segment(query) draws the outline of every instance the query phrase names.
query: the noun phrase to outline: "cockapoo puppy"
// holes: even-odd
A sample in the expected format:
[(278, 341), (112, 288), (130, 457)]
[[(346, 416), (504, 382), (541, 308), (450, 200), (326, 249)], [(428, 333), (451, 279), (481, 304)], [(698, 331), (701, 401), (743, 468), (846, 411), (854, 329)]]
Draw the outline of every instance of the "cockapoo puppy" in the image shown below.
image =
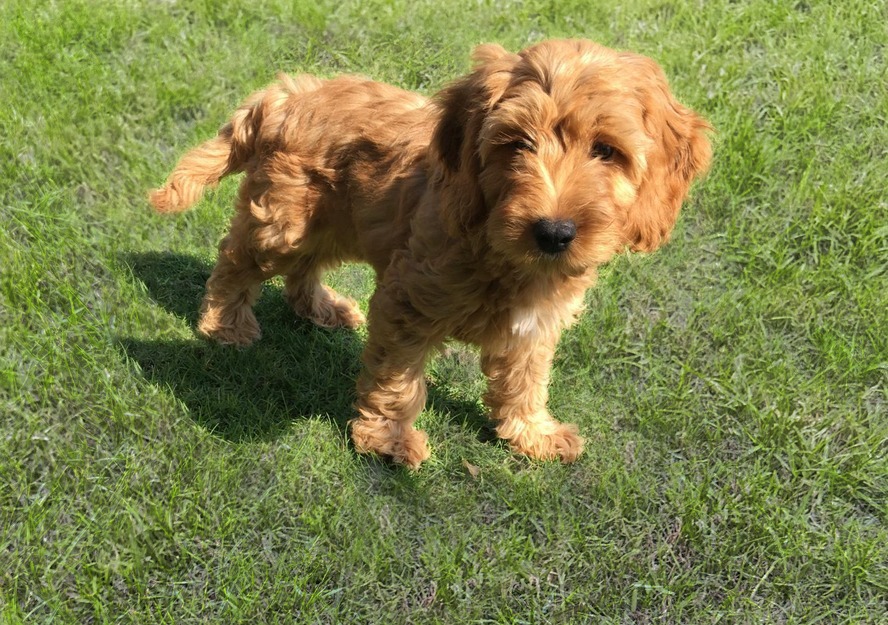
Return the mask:
[(649, 252), (666, 242), (693, 179), (707, 168), (711, 154), (707, 122), (673, 98), (661, 69), (650, 59), (581, 40), (544, 41), (513, 55), (498, 45), (480, 45), (474, 52), (475, 69), (430, 98), (351, 75), (325, 81), (311, 76), (287, 77), (248, 98), (215, 138), (188, 152), (150, 200), (160, 213), (183, 211), (199, 199), (204, 188), (227, 175), (245, 171), (229, 233), (221, 242), (218, 261), (206, 285), (198, 331), (222, 343), (248, 345), (261, 335), (252, 309), (262, 282), (276, 275), (285, 276), (285, 296), (296, 313), (323, 327), (356, 327), (365, 320), (355, 302), (322, 284), (325, 271), (345, 261), (365, 261), (375, 269), (377, 284), (369, 306), (369, 333), (357, 386), (357, 417), (349, 423), (355, 447), (416, 469), (429, 455), (426, 433), (413, 427), (427, 397), (423, 373), (428, 354), (450, 337), (480, 346), (482, 370), (490, 382), (485, 398), (498, 435), (519, 452), (541, 459), (576, 460), (584, 444), (575, 426), (557, 422), (547, 410), (547, 389), (555, 346), (563, 329), (576, 319), (599, 266), (624, 249)]

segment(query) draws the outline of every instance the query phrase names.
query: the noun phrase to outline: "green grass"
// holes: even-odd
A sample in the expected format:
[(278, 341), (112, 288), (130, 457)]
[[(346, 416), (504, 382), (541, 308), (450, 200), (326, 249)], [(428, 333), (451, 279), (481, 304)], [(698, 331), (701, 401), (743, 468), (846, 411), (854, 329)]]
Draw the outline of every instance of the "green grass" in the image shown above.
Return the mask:
[[(666, 2), (650, 0), (445, 2), (441, 0), (302, 1), (132, 0), (117, 2), (4, 0), (0, 10), (0, 623), (888, 623), (888, 126), (888, 9), (884, 2)], [(471, 45), (494, 40), (513, 48), (547, 37), (580, 35), (647, 54), (661, 62), (681, 99), (710, 118), (717, 130), (714, 168), (687, 206), (670, 246), (650, 257), (622, 257), (606, 269), (581, 322), (562, 338), (554, 373), (551, 406), (560, 419), (580, 424), (588, 450), (575, 466), (530, 462), (493, 440), (480, 400), (483, 384), (474, 352), (456, 344), (430, 367), (430, 404), (419, 420), (433, 443), (433, 458), (414, 474), (354, 454), (346, 433), (363, 334), (321, 331), (290, 316), (276, 283), (267, 287), (257, 311), (266, 335), (250, 350), (225, 349), (196, 339), (194, 325), (202, 288), (226, 225), (236, 182), (227, 182), (195, 211), (169, 220), (150, 213), (144, 198), (186, 148), (212, 135), (241, 97), (273, 79), (276, 72), (360, 73), (429, 93), (466, 69)], [(349, 266), (331, 280), (366, 303), (373, 284), (366, 270)]]

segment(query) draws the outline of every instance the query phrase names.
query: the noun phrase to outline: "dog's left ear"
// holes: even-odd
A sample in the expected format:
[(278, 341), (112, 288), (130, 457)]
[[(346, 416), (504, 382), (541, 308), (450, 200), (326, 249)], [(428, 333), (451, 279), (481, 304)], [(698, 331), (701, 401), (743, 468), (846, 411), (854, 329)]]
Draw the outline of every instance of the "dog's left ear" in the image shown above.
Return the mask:
[(475, 48), (472, 55), (474, 70), (466, 76), (453, 82), (435, 97), (441, 112), (430, 146), (432, 157), (439, 163), (435, 183), (450, 186), (454, 194), (452, 205), (446, 208), (453, 226), (458, 230), (465, 230), (484, 213), (483, 198), (477, 184), (481, 168), (478, 139), (485, 117), (502, 97), (509, 84), (514, 66), (521, 58), (508, 52), (499, 44), (484, 44)]
[(693, 180), (708, 169), (712, 154), (708, 133), (713, 130), (708, 122), (676, 101), (669, 91), (663, 77), (661, 85), (649, 92), (644, 105), (644, 121), (647, 132), (654, 140), (654, 145), (647, 155), (647, 168), (639, 187), (636, 201), (628, 212), (625, 231), (626, 241), (632, 251), (650, 252), (658, 248), (668, 240)]

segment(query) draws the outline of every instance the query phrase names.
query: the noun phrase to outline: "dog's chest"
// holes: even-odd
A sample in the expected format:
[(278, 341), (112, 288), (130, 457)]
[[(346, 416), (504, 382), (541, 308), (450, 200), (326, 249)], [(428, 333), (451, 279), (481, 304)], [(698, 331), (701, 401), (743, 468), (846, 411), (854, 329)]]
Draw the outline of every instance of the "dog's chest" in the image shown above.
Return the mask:
[(486, 318), (486, 332), (493, 332), (508, 342), (515, 340), (522, 341), (526, 340), (547, 342), (556, 341), (561, 332), (574, 321), (582, 306), (584, 289), (577, 290), (553, 288), (549, 285), (535, 285), (537, 288), (526, 288), (508, 294), (500, 293), (490, 299), (496, 303), (495, 307)]
[(529, 308), (521, 307), (510, 310), (509, 321), (509, 328), (512, 335), (523, 338), (538, 338), (545, 335), (549, 335), (554, 331), (560, 330), (560, 318), (555, 318), (550, 311), (542, 311), (536, 308)]
[(542, 340), (549, 338), (557, 338), (561, 331), (573, 322), (581, 307), (582, 301), (582, 293), (577, 297), (572, 297), (565, 300), (541, 300), (529, 305), (519, 305), (509, 310), (508, 321), (509, 332), (513, 337), (521, 339)]

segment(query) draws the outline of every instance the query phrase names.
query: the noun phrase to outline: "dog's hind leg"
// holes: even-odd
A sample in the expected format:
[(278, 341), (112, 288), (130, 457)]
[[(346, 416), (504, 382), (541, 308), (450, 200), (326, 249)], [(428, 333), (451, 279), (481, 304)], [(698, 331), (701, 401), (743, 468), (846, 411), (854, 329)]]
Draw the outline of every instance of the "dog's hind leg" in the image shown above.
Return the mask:
[(319, 326), (327, 328), (343, 327), (355, 329), (366, 321), (355, 300), (341, 295), (321, 282), (325, 268), (336, 262), (323, 263), (314, 255), (308, 255), (299, 259), (286, 275), (284, 294), (288, 302), (296, 314), (309, 320)]
[(240, 212), (233, 218), (230, 232), (220, 243), (217, 263), (207, 283), (197, 330), (205, 336), (221, 343), (245, 346), (250, 344), (260, 337), (260, 329), (252, 309), (261, 289), (261, 283), (270, 275), (259, 266), (251, 249), (250, 236), (252, 227), (250, 214)]

